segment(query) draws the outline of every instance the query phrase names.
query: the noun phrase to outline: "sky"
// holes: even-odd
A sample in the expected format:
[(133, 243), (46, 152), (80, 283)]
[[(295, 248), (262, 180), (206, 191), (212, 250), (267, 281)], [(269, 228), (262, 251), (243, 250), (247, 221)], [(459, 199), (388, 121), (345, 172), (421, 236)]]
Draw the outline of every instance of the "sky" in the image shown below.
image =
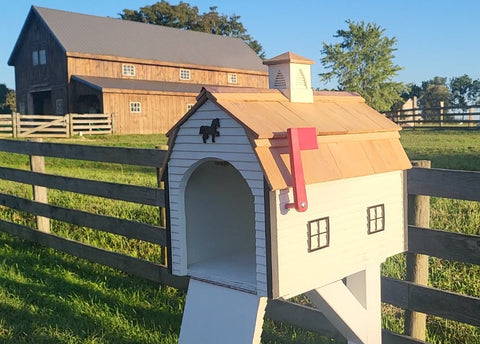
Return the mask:
[[(440, 76), (450, 78), (466, 74), (475, 79), (480, 79), (480, 44), (478, 44), (480, 32), (480, 1), (476, 0), (295, 0), (185, 0), (188, 4), (198, 7), (201, 13), (208, 11), (210, 6), (217, 6), (218, 13), (239, 15), (241, 21), (249, 34), (261, 44), (268, 58), (290, 51), (315, 61), (312, 67), (312, 86), (322, 88), (336, 88), (336, 82), (323, 83), (318, 74), (326, 71), (320, 63), (323, 42), (328, 44), (339, 42), (334, 36), (338, 29), (347, 29), (346, 20), (373, 22), (385, 29), (384, 36), (397, 39), (394, 63), (403, 68), (392, 80), (401, 82), (419, 84), (436, 76)], [(158, 0), (37, 0), (33, 3), (25, 0), (2, 1), (3, 14), (0, 29), (0, 82), (10, 88), (15, 89), (14, 68), (6, 64), (16, 42), (29, 10), (32, 5), (94, 15), (118, 18), (123, 9), (138, 9), (144, 6), (153, 4)], [(179, 0), (170, 0), (170, 4), (177, 4)]]

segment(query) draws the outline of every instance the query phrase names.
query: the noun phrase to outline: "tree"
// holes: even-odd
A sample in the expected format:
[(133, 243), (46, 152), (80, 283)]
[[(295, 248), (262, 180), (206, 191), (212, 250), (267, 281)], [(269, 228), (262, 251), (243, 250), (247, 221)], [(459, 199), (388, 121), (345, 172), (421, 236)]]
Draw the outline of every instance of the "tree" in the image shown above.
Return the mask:
[(408, 90), (403, 83), (391, 80), (402, 68), (393, 63), (396, 39), (383, 36), (385, 30), (374, 23), (354, 22), (347, 19), (348, 30), (338, 30), (334, 37), (341, 38), (342, 43), (329, 44), (323, 43), (321, 63), (327, 69), (332, 70), (319, 74), (322, 81), (328, 81), (335, 77), (338, 81), (339, 89), (357, 92), (364, 97), (367, 103), (378, 111), (388, 111), (396, 103), (401, 100), (400, 94)]
[(191, 6), (190, 4), (180, 1), (178, 5), (173, 5), (163, 0), (152, 5), (143, 7), (138, 10), (133, 10), (125, 9), (119, 14), (122, 19), (135, 21), (177, 28), (181, 29), (197, 31), (232, 37), (238, 37), (244, 40), (262, 59), (266, 57), (261, 45), (249, 35), (240, 20), (240, 16), (233, 14), (234, 15), (219, 14), (216, 6), (209, 7), (209, 12), (200, 14), (197, 6)]
[(480, 80), (473, 80), (466, 74), (459, 77), (453, 77), (450, 81), (449, 86), (451, 94), (450, 95), (450, 99), (451, 105), (465, 108), (469, 105), (480, 105)]
[(419, 106), (422, 110), (422, 116), (426, 119), (431, 119), (439, 115), (439, 108), (443, 102), (444, 107), (449, 107), (450, 91), (447, 85), (447, 78), (437, 76), (432, 79), (427, 81), (422, 81), (422, 88), (420, 94), (419, 101), (418, 99)]
[(16, 107), (15, 92), (14, 90), (10, 89), (4, 84), (0, 84), (0, 114), (4, 114), (11, 113), (16, 111)]

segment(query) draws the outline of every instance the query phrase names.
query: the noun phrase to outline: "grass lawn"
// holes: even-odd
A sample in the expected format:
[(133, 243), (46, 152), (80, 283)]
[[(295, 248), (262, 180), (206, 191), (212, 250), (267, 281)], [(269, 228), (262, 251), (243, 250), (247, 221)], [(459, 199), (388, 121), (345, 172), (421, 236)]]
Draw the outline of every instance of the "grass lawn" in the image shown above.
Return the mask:
[[(114, 270), (16, 239), (8, 235), (0, 234), (0, 344), (39, 343), (177, 343), (185, 293), (127, 275)], [(473, 170), (480, 170), (480, 132), (458, 131), (415, 131), (401, 131), (403, 145), (411, 159), (431, 159), (433, 167)], [(46, 158), (46, 173), (148, 186), (156, 186), (155, 169), (124, 165)], [(154, 224), (160, 223), (158, 208), (57, 191), (49, 189), (49, 203)], [(80, 228), (58, 221), (52, 221), (52, 231), (59, 235), (159, 262), (160, 256), (157, 247), (113, 235), (107, 235), (85, 228)], [(432, 198), (432, 227), (480, 235), (480, 203)], [(475, 296), (480, 296), (480, 267), (430, 258), (431, 268), (430, 285)], [(478, 328), (429, 317), (428, 322), (428, 339), (433, 343), (480, 343), (480, 332)], [(266, 321), (262, 339), (264, 344), (335, 343), (320, 336), (285, 325)], [(167, 142), (162, 135), (114, 136), (84, 137), (69, 140), (53, 140), (49, 141), (97, 145), (154, 148)], [(403, 331), (401, 311), (389, 306), (384, 308), (383, 326), (399, 332)], [(28, 158), (23, 155), (0, 153), (0, 166), (29, 169)], [(31, 186), (0, 181), (0, 191), (31, 199)], [(388, 260), (383, 267), (384, 274), (401, 278), (404, 273), (404, 258), (400, 255)], [(0, 218), (32, 226), (34, 220), (31, 215), (0, 208)]]

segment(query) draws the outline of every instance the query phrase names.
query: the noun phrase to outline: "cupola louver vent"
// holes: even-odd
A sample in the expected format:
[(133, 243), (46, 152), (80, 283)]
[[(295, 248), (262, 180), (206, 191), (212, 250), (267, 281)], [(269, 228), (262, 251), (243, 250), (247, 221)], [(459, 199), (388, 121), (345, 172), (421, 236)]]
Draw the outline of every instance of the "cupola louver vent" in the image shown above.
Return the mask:
[(282, 71), (278, 71), (275, 77), (274, 86), (274, 88), (281, 89), (285, 89), (286, 87), (286, 81), (284, 75), (280, 72)]

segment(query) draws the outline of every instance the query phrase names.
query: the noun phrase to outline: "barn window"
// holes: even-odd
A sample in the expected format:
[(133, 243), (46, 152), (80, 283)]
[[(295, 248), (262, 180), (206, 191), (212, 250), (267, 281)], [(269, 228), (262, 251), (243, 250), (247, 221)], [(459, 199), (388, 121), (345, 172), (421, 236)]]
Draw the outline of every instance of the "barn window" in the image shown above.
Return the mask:
[(38, 51), (36, 50), (32, 52), (32, 62), (34, 66), (37, 66), (39, 64), (39, 60)]
[(238, 83), (237, 74), (233, 73), (229, 73), (228, 76), (228, 83), (232, 84), (236, 84)]
[(384, 230), (385, 228), (385, 213), (384, 204), (382, 204), (373, 206), (367, 208), (368, 228), (368, 234), (373, 234)]
[(45, 65), (47, 60), (46, 54), (46, 50), (42, 49), (44, 50), (39, 50), (39, 59), (40, 65)]
[(135, 66), (130, 64), (123, 64), (122, 67), (122, 75), (125, 76), (135, 76)]
[(130, 112), (133, 113), (141, 113), (141, 103), (139, 102), (130, 102)]
[(186, 69), (180, 69), (180, 79), (183, 80), (189, 80), (191, 79), (190, 70)]
[(32, 62), (34, 66), (41, 65), (45, 65), (47, 61), (46, 50), (42, 49), (43, 50), (36, 50), (32, 52)]
[(308, 252), (312, 252), (329, 246), (330, 236), (330, 232), (329, 217), (320, 218), (315, 220), (309, 221), (307, 226), (308, 228)]

